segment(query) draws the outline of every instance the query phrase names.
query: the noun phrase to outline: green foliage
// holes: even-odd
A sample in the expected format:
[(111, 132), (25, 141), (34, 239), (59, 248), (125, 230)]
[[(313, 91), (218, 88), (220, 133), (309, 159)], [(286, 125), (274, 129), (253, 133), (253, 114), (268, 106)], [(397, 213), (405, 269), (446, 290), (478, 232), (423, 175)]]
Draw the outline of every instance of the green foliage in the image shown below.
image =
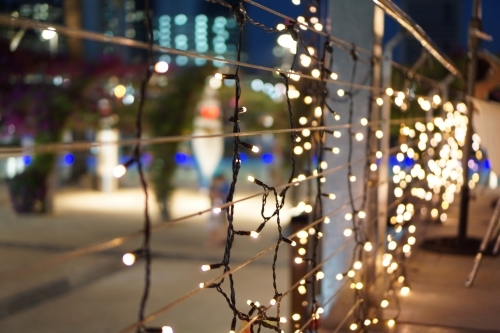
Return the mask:
[[(169, 83), (166, 88), (162, 89), (161, 94), (155, 99), (150, 101), (146, 106), (145, 119), (147, 123), (148, 132), (151, 137), (174, 136), (181, 135), (188, 131), (193, 119), (196, 103), (201, 96), (205, 82), (205, 78), (209, 73), (207, 68), (195, 71), (181, 73), (174, 76), (169, 76)], [(174, 174), (176, 166), (174, 158), (178, 145), (177, 143), (169, 143), (165, 144), (156, 144), (149, 147), (154, 157), (151, 167), (151, 177), (158, 202), (161, 204), (165, 203), (172, 190), (171, 179)]]

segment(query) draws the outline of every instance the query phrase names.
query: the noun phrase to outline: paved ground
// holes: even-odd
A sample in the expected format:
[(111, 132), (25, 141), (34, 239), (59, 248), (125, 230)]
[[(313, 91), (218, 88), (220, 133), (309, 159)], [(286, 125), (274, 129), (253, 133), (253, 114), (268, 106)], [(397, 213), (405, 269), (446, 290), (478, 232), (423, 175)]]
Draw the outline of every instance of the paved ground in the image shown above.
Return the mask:
[[(473, 257), (443, 254), (417, 249), (408, 262), (407, 269), (411, 291), (408, 296), (400, 296), (401, 310), (396, 326), (390, 330), (385, 323), (372, 328), (374, 332), (414, 333), (459, 333), (500, 332), (500, 257), (484, 257), (473, 286), (469, 288), (464, 287), (465, 280), (472, 267)], [(493, 211), (490, 203), (500, 196), (500, 191), (487, 191), (478, 193), (476, 200), (471, 201), (468, 234), (472, 237), (482, 238), (485, 232)], [(421, 221), (416, 223), (419, 233), (418, 237), (419, 241), (440, 236), (453, 236), (457, 234), (459, 208), (457, 199), (448, 212), (448, 220), (444, 223), (426, 223)], [(342, 297), (332, 316), (325, 323), (326, 328), (323, 333), (332, 333), (340, 320), (352, 305), (352, 299), (350, 292), (347, 296)], [(397, 313), (393, 303), (384, 313), (383, 318), (387, 320), (393, 318)], [(345, 326), (343, 332), (350, 331)]]
[[(135, 321), (144, 282), (144, 267), (142, 261), (131, 267), (125, 267), (121, 262), (122, 253), (139, 248), (140, 238), (101, 254), (86, 256), (64, 264), (18, 278), (0, 281), (0, 332), (116, 332)], [(111, 195), (95, 192), (66, 190), (56, 196), (56, 212), (51, 216), (16, 216), (11, 212), (4, 194), (0, 214), (0, 274), (35, 263), (79, 246), (134, 232), (142, 227), (141, 193), (137, 190), (122, 190)], [(154, 254), (151, 296), (147, 311), (156, 310), (197, 287), (199, 283), (221, 274), (221, 271), (203, 273), (199, 270), (202, 264), (220, 262), (223, 248), (208, 248), (204, 245), (206, 237), (205, 216), (194, 218), (153, 234), (152, 245)], [(169, 324), (176, 328), (176, 332), (207, 332), (228, 331), (231, 317), (224, 299), (213, 288), (201, 292), (152, 323), (159, 325)], [(270, 300), (274, 294), (271, 282), (271, 252), (234, 275), (238, 303), (242, 305), (249, 299)], [(258, 239), (243, 237), (235, 242), (232, 260), (235, 266), (276, 242), (276, 228), (265, 228)], [(205, 195), (186, 190), (175, 192), (172, 207), (173, 217), (208, 208), (209, 202)], [(261, 200), (257, 198), (237, 205), (235, 222), (241, 230), (255, 229), (261, 220), (251, 207)], [(284, 250), (279, 258), (277, 272), (280, 279), (278, 286), (282, 291), (289, 287), (287, 269), (284, 264), (289, 258)], [(152, 202), (153, 223), (159, 223), (158, 212)], [(283, 311), (287, 315), (288, 303), (283, 301)], [(283, 222), (290, 218), (283, 215)]]
[[(56, 212), (51, 216), (32, 216), (16, 217), (10, 210), (5, 194), (0, 195), (0, 332), (37, 332), (44, 333), (117, 332), (135, 320), (143, 284), (143, 262), (128, 268), (121, 265), (121, 254), (139, 247), (140, 239), (135, 240), (102, 254), (86, 256), (62, 265), (9, 280), (1, 280), (1, 274), (35, 263), (79, 246), (132, 232), (142, 228), (141, 195), (138, 190), (122, 190), (112, 195), (86, 191), (65, 190), (56, 197)], [(401, 300), (402, 311), (394, 332), (458, 333), (500, 331), (500, 267), (498, 258), (486, 257), (472, 289), (465, 289), (463, 284), (472, 264), (472, 258), (444, 255), (418, 250), (409, 262), (408, 269), (412, 292)], [(204, 248), (205, 232), (205, 217), (195, 217), (186, 222), (156, 233), (152, 243), (155, 255), (153, 266), (153, 284), (148, 312), (155, 310), (197, 287), (199, 282), (208, 280), (214, 273), (200, 273), (201, 264), (219, 261), (223, 250)], [(223, 299), (213, 290), (204, 290), (164, 315), (158, 316), (152, 324), (173, 326), (176, 332), (227, 332), (230, 313)], [(243, 304), (248, 299), (266, 300), (272, 297), (270, 256), (265, 256), (235, 275), (238, 303)], [(244, 237), (236, 242), (233, 259), (235, 263), (242, 262), (274, 242), (276, 232), (270, 228), (256, 240)], [(485, 193), (472, 203), (470, 233), (477, 236), (482, 236), (492, 212), (489, 201), (500, 193)], [(201, 210), (208, 207), (207, 197), (185, 189), (175, 193), (172, 208), (174, 218), (194, 209)], [(241, 204), (237, 210), (240, 229), (250, 229), (260, 222), (258, 215), (252, 215), (251, 204), (259, 204), (257, 199), (253, 203)], [(425, 235), (454, 234), (456, 227), (457, 206), (452, 206), (446, 224), (427, 226)], [(286, 263), (289, 255), (284, 251), (278, 263), (279, 289), (284, 291), (289, 284)], [(153, 208), (154, 223), (158, 223), (158, 212)], [(288, 303), (283, 304), (283, 314), (288, 315)], [(384, 326), (379, 326), (375, 331), (387, 330)], [(389, 318), (393, 309), (384, 314)]]

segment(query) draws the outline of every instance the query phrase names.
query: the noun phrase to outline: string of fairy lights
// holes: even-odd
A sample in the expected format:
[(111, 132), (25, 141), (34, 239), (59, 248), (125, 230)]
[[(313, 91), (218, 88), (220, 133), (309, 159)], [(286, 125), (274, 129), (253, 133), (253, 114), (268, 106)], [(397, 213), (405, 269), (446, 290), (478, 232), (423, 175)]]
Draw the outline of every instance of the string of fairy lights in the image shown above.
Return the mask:
[[(113, 171), (115, 176), (122, 176), (132, 164), (137, 164), (142, 188), (145, 194), (144, 227), (141, 231), (81, 248), (31, 268), (40, 269), (88, 254), (107, 250), (139, 236), (143, 236), (143, 243), (140, 249), (123, 255), (123, 262), (131, 266), (140, 256), (145, 258), (145, 285), (139, 308), (139, 320), (122, 331), (155, 332), (172, 333), (172, 326), (146, 327), (146, 323), (203, 290), (214, 289), (224, 298), (233, 315), (229, 332), (235, 333), (238, 319), (247, 323), (240, 331), (265, 328), (282, 333), (281, 323), (300, 321), (300, 314), (291, 314), (290, 318), (281, 315), (280, 305), (284, 297), (295, 291), (308, 296), (306, 307), (309, 316), (302, 325), (294, 326), (294, 332), (316, 332), (325, 307), (337, 294), (322, 303), (316, 297), (322, 280), (329, 278), (319, 269), (350, 242), (355, 241), (351, 264), (345, 272), (339, 272), (335, 277), (354, 290), (355, 302), (340, 322), (336, 332), (352, 315), (351, 331), (361, 330), (380, 321), (377, 317), (368, 318), (366, 287), (363, 283), (366, 269), (364, 254), (374, 249), (364, 228), (375, 220), (366, 220), (365, 206), (367, 198), (369, 171), (377, 172), (377, 160), (394, 150), (373, 152), (370, 144), (372, 134), (379, 140), (390, 134), (377, 129), (379, 123), (363, 118), (359, 124), (353, 124), (354, 98), (358, 89), (371, 90), (371, 86), (354, 82), (358, 62), (370, 63), (376, 60), (370, 52), (324, 32), (326, 24), (319, 22), (319, 1), (313, 1), (306, 6), (309, 14), (292, 19), (250, 0), (238, 0), (232, 5), (222, 0), (208, 0), (230, 10), (239, 28), (237, 59), (226, 63), (237, 65), (233, 73), (217, 73), (214, 78), (235, 81), (235, 102), (233, 114), (229, 120), (233, 125), (233, 132), (227, 136), (233, 136), (232, 181), (224, 205), (198, 212), (152, 227), (149, 217), (147, 202), (148, 192), (141, 162), (142, 126), (142, 110), (147, 95), (146, 88), (153, 69), (152, 53), (155, 49), (148, 0), (146, 4), (145, 24), (148, 32), (148, 63), (146, 75), (141, 83), (140, 100), (137, 114), (135, 140), (127, 143), (134, 145), (132, 157)], [(410, 89), (399, 91), (389, 88), (381, 93), (391, 97), (391, 103), (404, 113), (417, 102), (423, 112), (443, 112), (427, 123), (411, 118), (390, 122), (400, 126), (400, 145), (394, 155), (399, 163), (410, 162), (405, 168), (395, 164), (391, 171), (395, 201), (388, 206), (397, 208), (388, 220), (393, 227), (387, 236), (386, 249), (382, 263), (387, 273), (383, 299), (375, 307), (382, 310), (393, 304), (398, 308), (396, 315), (385, 321), (393, 327), (399, 314), (398, 288), (401, 295), (409, 295), (410, 287), (404, 265), (416, 243), (414, 218), (416, 214), (424, 215), (428, 206), (423, 202), (439, 202), (439, 206), (431, 209), (429, 213), (433, 219), (447, 220), (446, 211), (463, 184), (464, 178), (461, 162), (467, 124), (465, 104), (442, 100), (440, 96), (418, 96)], [(240, 66), (250, 67), (240, 61), (244, 27), (247, 22), (270, 32), (286, 32), (297, 45), (291, 50), (294, 60), (291, 68), (278, 71), (286, 87), (286, 102), (290, 128), (265, 133), (289, 133), (291, 146), (290, 159), (291, 171), (287, 184), (271, 186), (252, 176), (247, 177), (249, 181), (262, 188), (263, 192), (238, 200), (234, 199), (241, 166), (241, 147), (258, 154), (260, 148), (241, 140), (242, 136), (263, 134), (241, 132), (239, 123), (247, 109), (241, 104)], [(214, 264), (206, 264), (201, 267), (203, 271), (223, 269), (223, 274), (209, 281), (200, 283), (199, 287), (149, 315), (145, 311), (150, 287), (151, 261), (150, 232), (173, 226), (173, 222), (187, 221), (190, 217), (215, 211), (226, 214), (228, 224), (226, 242), (222, 260)], [(237, 308), (234, 273), (263, 255), (275, 250), (271, 269), (274, 294), (270, 296), (269, 305), (262, 305), (257, 300), (247, 301), (248, 311)], [(310, 215), (309, 224), (293, 234), (286, 237), (281, 227), (280, 213), (284, 206), (287, 190), (311, 180), (315, 181), (316, 194), (307, 202), (299, 203), (297, 210)], [(236, 267), (231, 267), (231, 252), (236, 236), (247, 236), (256, 238), (272, 218), (276, 221), (278, 237), (277, 243)], [(284, 242), (293, 247), (306, 244), (310, 241), (311, 256), (303, 247), (298, 247), (295, 264), (308, 264), (308, 273), (285, 291), (278, 291), (276, 267), (280, 247)], [(322, 259), (319, 250), (323, 235), (322, 226), (330, 223), (330, 217), (346, 208), (351, 210), (343, 217), (353, 225), (342, 233), (348, 238), (336, 251)], [(349, 201), (325, 215), (322, 200), (336, 200), (336, 195), (323, 190), (327, 175), (344, 168), (348, 168)], [(253, 231), (236, 230), (234, 220), (234, 210), (237, 203), (261, 195), (261, 224)], [(302, 78), (312, 80), (316, 83), (304, 98), (304, 104), (312, 106), (312, 116), (297, 119), (303, 129), (295, 129), (291, 101), (294, 87), (289, 83)], [(348, 128), (348, 159), (346, 164), (330, 169), (325, 160), (325, 153), (339, 154), (340, 147), (326, 147), (326, 136), (341, 137), (340, 128)], [(276, 28), (267, 27), (251, 18), (245, 10), (244, 2), (257, 6), (287, 20), (287, 24), (279, 23)], [(352, 72), (349, 82), (337, 81), (338, 75), (332, 71), (334, 60), (334, 47), (350, 54), (352, 61)], [(296, 174), (296, 156), (310, 149), (316, 160), (311, 175)], [(328, 116), (338, 121), (341, 117), (328, 101), (340, 102), (348, 101), (348, 125), (326, 125)], [(350, 168), (357, 163), (365, 163), (362, 195), (354, 197), (351, 185), (357, 180)], [(321, 52), (305, 42), (300, 30), (311, 31), (325, 38)], [(352, 162), (353, 140), (360, 142), (366, 140), (366, 158)], [(294, 70), (293, 66), (298, 58), (303, 67), (314, 64), (310, 75)], [(337, 82), (349, 88), (336, 90), (339, 99), (332, 99), (328, 85)], [(269, 195), (274, 201), (274, 211), (269, 215), (263, 214)], [(380, 107), (384, 103), (381, 95), (371, 95), (369, 102), (374, 101)], [(196, 139), (192, 137), (165, 138), (164, 143)], [(88, 149), (93, 143), (74, 143), (74, 149)], [(354, 132), (355, 126), (367, 127), (366, 135), (359, 131)], [(46, 148), (55, 151), (70, 148), (66, 145)], [(358, 51), (370, 55), (370, 59), (360, 59)], [(229, 285), (229, 294), (222, 289), (227, 281)], [(354, 205), (360, 198), (362, 203), (358, 208)], [(144, 47), (139, 42), (128, 46)], [(190, 56), (202, 56), (195, 53), (184, 52)], [(274, 308), (277, 312), (271, 316), (268, 312)]]

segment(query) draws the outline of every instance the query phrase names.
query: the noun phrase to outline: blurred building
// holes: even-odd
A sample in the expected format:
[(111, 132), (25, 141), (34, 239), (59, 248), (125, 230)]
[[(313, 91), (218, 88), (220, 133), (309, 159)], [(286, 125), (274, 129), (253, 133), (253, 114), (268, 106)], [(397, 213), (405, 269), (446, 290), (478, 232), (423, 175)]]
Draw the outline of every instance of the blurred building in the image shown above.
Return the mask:
[[(403, 0), (402, 5), (402, 9), (424, 29), (441, 50), (449, 54), (455, 50), (460, 45), (461, 37), (460, 33), (461, 25), (461, 15), (463, 0)], [(413, 63), (420, 55), (422, 48), (420, 43), (411, 38), (407, 38), (404, 43), (402, 51), (402, 61), (405, 63)]]
[[(191, 51), (227, 59), (236, 59), (238, 35), (238, 28), (236, 22), (230, 16), (230, 12), (226, 7), (198, 0), (170, 1), (155, 0), (152, 5), (154, 13), (154, 29), (155, 42), (162, 46)], [(174, 63), (178, 66), (194, 65), (201, 66), (207, 62), (203, 59), (194, 59), (183, 56), (176, 56), (162, 55), (162, 60)], [(215, 63), (216, 67), (221, 63)]]

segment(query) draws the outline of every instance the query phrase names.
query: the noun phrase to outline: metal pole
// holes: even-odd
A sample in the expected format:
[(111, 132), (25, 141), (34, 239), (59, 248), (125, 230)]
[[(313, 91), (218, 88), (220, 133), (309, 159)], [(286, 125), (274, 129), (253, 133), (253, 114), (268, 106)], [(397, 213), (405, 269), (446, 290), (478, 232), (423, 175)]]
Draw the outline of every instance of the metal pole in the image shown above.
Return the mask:
[(380, 113), (380, 129), (385, 134), (380, 141), (380, 150), (383, 154), (379, 162), (378, 170), (377, 213), (377, 220), (374, 246), (376, 258), (375, 266), (376, 271), (375, 291), (371, 299), (380, 302), (384, 288), (384, 283), (385, 269), (382, 263), (382, 259), (385, 252), (385, 248), (387, 233), (387, 213), (389, 190), (389, 156), (390, 124), (391, 98), (385, 92), (387, 88), (391, 87), (392, 71), (392, 54), (395, 47), (404, 39), (404, 33), (398, 33), (385, 45), (382, 62), (382, 82), (383, 102)]
[[(463, 149), (463, 172), (464, 182), (461, 193), (460, 210), (458, 233), (458, 240), (459, 246), (463, 245), (466, 241), (467, 235), (468, 211), (469, 205), (470, 189), (468, 183), (469, 169), (468, 162), (470, 157), (472, 141), (472, 135), (473, 129), (472, 125), (473, 117), (473, 107), (471, 99), (466, 99), (467, 101), (468, 112), (467, 113), (468, 121), (466, 137)], [(481, 30), (481, 0), (474, 0), (472, 17), (469, 24), (469, 37), (468, 41), (469, 45), (466, 92), (467, 96), (474, 96), (475, 83), (477, 67), (477, 55), (480, 42), (477, 36), (477, 31)]]
[[(368, 268), (365, 278), (365, 285), (370, 286), (368, 292), (370, 296), (368, 301), (361, 305), (367, 308), (370, 315), (377, 316), (375, 312), (378, 307), (382, 295), (377, 287), (377, 275), (380, 281), (381, 276), (377, 274), (379, 269), (377, 268), (381, 263), (381, 258), (377, 257), (379, 251), (373, 251), (368, 257), (364, 264)], [(372, 83), (373, 89), (370, 121), (375, 122), (379, 120), (379, 112), (380, 106), (376, 103), (376, 99), (384, 93), (381, 89), (382, 83), (382, 63), (374, 61), (372, 71)], [(384, 22), (385, 16), (383, 10), (375, 6), (374, 11), (374, 22), (373, 26), (374, 38), (373, 53), (375, 57), (383, 59), (383, 50), (382, 46), (384, 31)], [(370, 217), (369, 221), (373, 221), (371, 217), (376, 217), (380, 208), (377, 197), (377, 192), (371, 186), (372, 180), (377, 181), (379, 176), (378, 172), (370, 172), (369, 180), (370, 187), (368, 187), (368, 204), (367, 211)], [(365, 227), (369, 235), (370, 240), (373, 244), (377, 244), (378, 224), (374, 223)], [(378, 149), (378, 139), (374, 134), (376, 129), (368, 128), (371, 132), (370, 151), (374, 151)], [(370, 163), (377, 163), (376, 158), (371, 158)]]

